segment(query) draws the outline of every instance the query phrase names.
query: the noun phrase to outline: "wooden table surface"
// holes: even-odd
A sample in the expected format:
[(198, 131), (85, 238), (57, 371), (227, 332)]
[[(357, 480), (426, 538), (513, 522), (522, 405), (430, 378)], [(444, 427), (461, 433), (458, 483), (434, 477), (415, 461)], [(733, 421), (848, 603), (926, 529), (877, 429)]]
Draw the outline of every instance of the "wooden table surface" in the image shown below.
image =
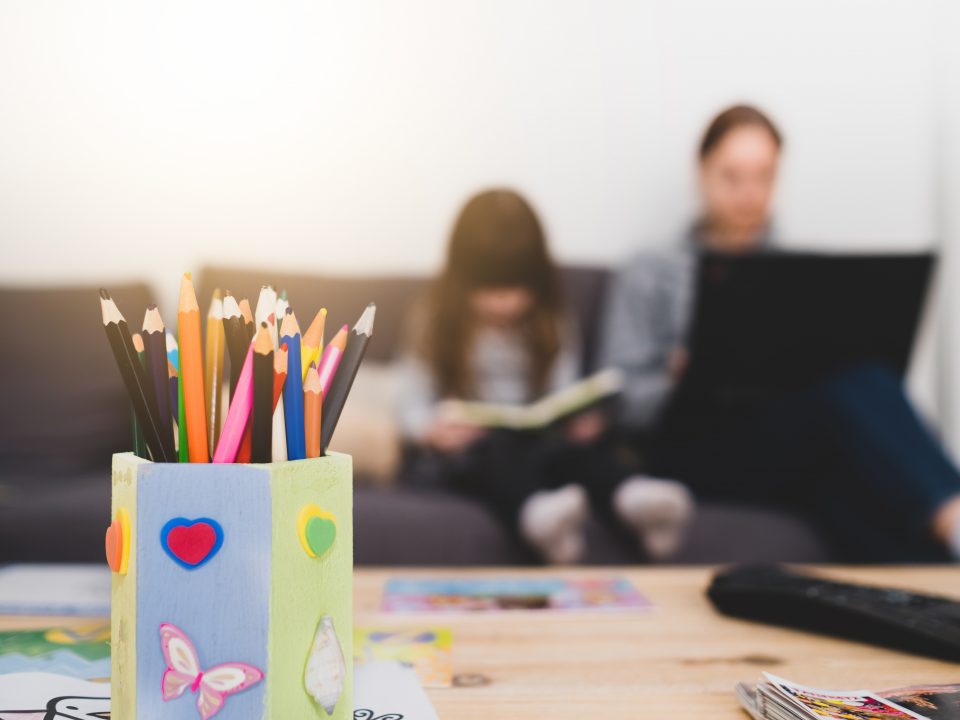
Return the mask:
[[(400, 627), (451, 627), (454, 633), (453, 655), (457, 686), (427, 691), (441, 718), (448, 720), (628, 718), (744, 718), (732, 692), (736, 680), (755, 680), (763, 669), (802, 683), (834, 689), (868, 688), (881, 689), (921, 683), (960, 682), (960, 666), (860, 644), (725, 618), (714, 612), (703, 594), (713, 570), (707, 568), (665, 568), (568, 570), (563, 575), (587, 577), (612, 573), (626, 576), (654, 602), (655, 608), (644, 612), (593, 613), (548, 613), (532, 611), (469, 615), (389, 615), (378, 611), (383, 583), (391, 577), (529, 576), (561, 574), (555, 570), (358, 570), (355, 574), (355, 621), (358, 625)], [(960, 571), (949, 567), (914, 567), (910, 568), (834, 568), (821, 570), (827, 576), (960, 596)], [(38, 626), (38, 619), (3, 617), (1, 628)]]

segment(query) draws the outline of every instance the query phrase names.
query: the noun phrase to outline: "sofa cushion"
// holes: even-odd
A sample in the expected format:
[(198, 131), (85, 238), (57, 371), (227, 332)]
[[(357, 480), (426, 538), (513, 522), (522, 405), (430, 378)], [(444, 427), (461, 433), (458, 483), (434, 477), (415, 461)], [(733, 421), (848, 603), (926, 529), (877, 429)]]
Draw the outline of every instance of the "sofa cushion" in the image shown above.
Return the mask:
[[(34, 485), (42, 485), (48, 475), (79, 475), (96, 470), (109, 472), (112, 453), (132, 449), (131, 406), (103, 329), (97, 286), (68, 289), (0, 289), (0, 305), (9, 311), (5, 314), (5, 342), (0, 343), (0, 456), (0, 478), (8, 482), (11, 475), (22, 474)], [(144, 310), (152, 300), (146, 285), (110, 286), (111, 293), (134, 331), (141, 326)]]

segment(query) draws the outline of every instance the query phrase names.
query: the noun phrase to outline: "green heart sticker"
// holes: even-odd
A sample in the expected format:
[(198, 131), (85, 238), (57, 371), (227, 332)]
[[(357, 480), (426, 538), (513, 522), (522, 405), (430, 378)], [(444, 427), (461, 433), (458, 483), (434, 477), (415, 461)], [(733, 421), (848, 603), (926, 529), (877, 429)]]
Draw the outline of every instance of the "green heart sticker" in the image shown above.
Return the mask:
[(305, 530), (306, 540), (309, 547), (313, 554), (317, 557), (324, 555), (333, 545), (336, 537), (336, 524), (331, 518), (314, 516), (307, 521)]

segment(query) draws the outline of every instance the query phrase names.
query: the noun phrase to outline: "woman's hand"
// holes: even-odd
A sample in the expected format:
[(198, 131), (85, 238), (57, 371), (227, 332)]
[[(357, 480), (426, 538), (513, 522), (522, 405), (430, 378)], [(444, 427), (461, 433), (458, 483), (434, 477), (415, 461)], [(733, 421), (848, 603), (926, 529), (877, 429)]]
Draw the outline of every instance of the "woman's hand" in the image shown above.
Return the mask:
[(487, 433), (485, 429), (460, 422), (441, 419), (436, 419), (424, 438), (427, 445), (440, 452), (450, 454), (456, 454), (464, 451)]
[(604, 413), (598, 410), (593, 410), (576, 415), (567, 421), (564, 429), (567, 439), (574, 444), (585, 445), (596, 441), (605, 431), (607, 427), (607, 419)]
[(674, 384), (679, 384), (689, 365), (689, 354), (685, 347), (677, 346), (668, 354), (667, 365), (668, 371)]

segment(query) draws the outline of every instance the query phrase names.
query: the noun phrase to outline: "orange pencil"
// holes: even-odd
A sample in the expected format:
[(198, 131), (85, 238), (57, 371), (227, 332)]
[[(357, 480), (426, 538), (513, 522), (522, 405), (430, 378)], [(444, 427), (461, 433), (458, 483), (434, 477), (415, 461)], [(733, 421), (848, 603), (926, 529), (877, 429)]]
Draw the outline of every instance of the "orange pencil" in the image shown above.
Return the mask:
[(304, 415), (306, 454), (306, 458), (315, 458), (320, 456), (321, 419), (322, 407), (322, 394), (319, 377), (315, 364), (311, 363), (308, 369), (304, 383)]
[(204, 390), (204, 371), (202, 355), (200, 311), (190, 273), (185, 273), (181, 285), (178, 309), (179, 353), (180, 361), (180, 381), (183, 386), (184, 415), (187, 428), (187, 439), (190, 462), (207, 463), (210, 459), (208, 447)]

